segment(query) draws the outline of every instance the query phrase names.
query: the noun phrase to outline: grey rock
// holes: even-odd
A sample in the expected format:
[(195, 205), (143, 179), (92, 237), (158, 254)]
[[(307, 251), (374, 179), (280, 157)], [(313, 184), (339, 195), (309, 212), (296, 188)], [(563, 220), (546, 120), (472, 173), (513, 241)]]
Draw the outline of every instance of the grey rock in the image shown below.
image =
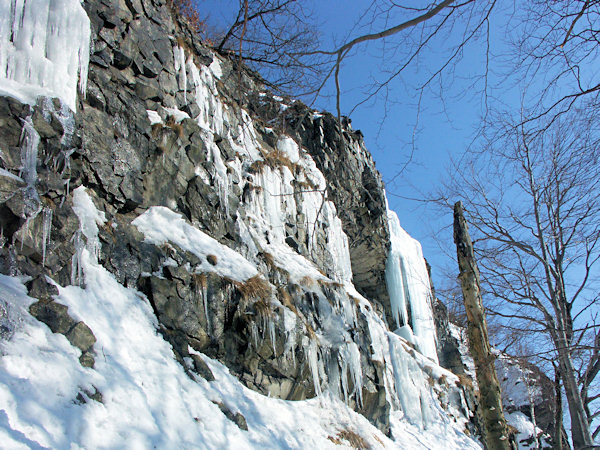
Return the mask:
[(36, 298), (45, 302), (49, 302), (52, 301), (54, 296), (58, 295), (58, 289), (55, 285), (48, 282), (45, 276), (37, 277), (27, 283), (28, 293), (30, 297)]
[(53, 301), (39, 301), (30, 305), (29, 310), (30, 312), (35, 318), (44, 323), (55, 333), (66, 334), (71, 328), (75, 326), (76, 322), (68, 313), (68, 307)]
[(214, 402), (228, 419), (234, 423), (241, 429), (245, 431), (248, 431), (247, 421), (243, 415), (239, 412), (233, 413), (224, 403), (220, 402)]
[(79, 360), (80, 364), (84, 367), (91, 368), (93, 368), (95, 364), (95, 359), (94, 355), (90, 352), (83, 352), (79, 358)]
[(208, 366), (201, 357), (195, 354), (192, 354), (191, 357), (193, 361), (194, 371), (203, 378), (207, 381), (214, 381), (215, 378), (212, 372)]
[(78, 348), (83, 352), (87, 352), (91, 349), (96, 341), (96, 339), (92, 331), (85, 323), (80, 321), (75, 324), (65, 335), (69, 341), (72, 345)]
[(4, 203), (14, 195), (16, 191), (20, 190), (26, 186), (25, 182), (6, 175), (0, 173), (0, 203)]

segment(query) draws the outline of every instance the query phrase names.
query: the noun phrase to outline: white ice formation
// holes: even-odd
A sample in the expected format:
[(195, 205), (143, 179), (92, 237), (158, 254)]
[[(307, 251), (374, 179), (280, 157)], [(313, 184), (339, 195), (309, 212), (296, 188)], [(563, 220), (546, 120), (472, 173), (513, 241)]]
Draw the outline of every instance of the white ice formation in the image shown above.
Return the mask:
[(79, 0), (1, 0), (0, 5), (0, 94), (11, 96), (25, 103), (35, 104), (38, 96), (58, 97), (74, 111), (76, 107), (77, 91), (84, 95), (86, 90), (90, 40), (90, 24), (89, 19)]
[(417, 346), (422, 353), (434, 361), (438, 362), (436, 347), (436, 335), (432, 309), (432, 293), (428, 272), (420, 243), (414, 239), (400, 226), (400, 222), (395, 212), (388, 210), (388, 221), (390, 232), (391, 244), (386, 265), (386, 282), (390, 297), (393, 317), (398, 328), (397, 333)]

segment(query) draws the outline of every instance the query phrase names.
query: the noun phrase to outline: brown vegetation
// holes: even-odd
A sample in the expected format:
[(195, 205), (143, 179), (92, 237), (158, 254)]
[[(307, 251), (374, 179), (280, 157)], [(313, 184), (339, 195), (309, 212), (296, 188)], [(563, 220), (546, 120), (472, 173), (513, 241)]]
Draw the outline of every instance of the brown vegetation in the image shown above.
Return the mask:
[(261, 172), (266, 165), (273, 169), (284, 167), (288, 168), (293, 175), (299, 168), (298, 164), (292, 162), (286, 154), (278, 150), (274, 150), (267, 153), (263, 153), (263, 159), (254, 161), (248, 169), (248, 172), (252, 174), (256, 174)]
[(271, 293), (271, 288), (269, 284), (259, 273), (243, 282), (234, 281), (235, 286), (245, 299), (268, 299)]
[(474, 387), (472, 378), (466, 374), (458, 374), (457, 376), (459, 379), (458, 385), (471, 389), (475, 388)]
[[(337, 437), (328, 436), (328, 440), (332, 442), (337, 445), (342, 445), (343, 441), (345, 441), (350, 444), (353, 448), (358, 449), (369, 449), (371, 448), (364, 438), (355, 432), (349, 429), (345, 429), (338, 432)], [(381, 442), (377, 437), (376, 439)]]
[(171, 0), (171, 5), (175, 12), (187, 22), (193, 32), (205, 43), (209, 45), (214, 45), (207, 36), (208, 27), (206, 21), (202, 18), (191, 0)]

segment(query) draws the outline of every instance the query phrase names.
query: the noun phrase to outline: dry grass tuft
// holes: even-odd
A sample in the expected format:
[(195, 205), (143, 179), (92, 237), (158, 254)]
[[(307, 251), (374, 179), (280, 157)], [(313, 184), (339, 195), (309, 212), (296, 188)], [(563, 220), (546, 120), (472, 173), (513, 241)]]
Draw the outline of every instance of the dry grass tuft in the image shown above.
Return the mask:
[(316, 340), (318, 339), (313, 327), (308, 323), (305, 323), (305, 326), (308, 337), (312, 340)]
[(299, 315), (296, 307), (293, 303), (293, 300), (291, 296), (287, 290), (283, 287), (279, 287), (278, 292), (278, 296), (281, 303), (286, 307), (291, 310), (294, 314)]
[(205, 273), (197, 273), (192, 275), (192, 277), (193, 281), (197, 288), (204, 289), (202, 290), (207, 289), (207, 277)]
[(343, 283), (342, 283), (328, 279), (319, 279), (318, 282), (321, 286), (328, 286), (334, 288), (341, 288), (344, 286)]
[(464, 387), (467, 388), (472, 389), (474, 388), (473, 381), (469, 375), (465, 374), (458, 374), (457, 376), (459, 379), (459, 385)]
[(278, 150), (275, 150), (265, 155), (265, 160), (269, 166), (273, 168), (284, 167), (284, 166), (288, 168), (292, 174), (294, 174), (298, 166), (297, 164), (291, 162), (288, 156), (284, 153)]
[(376, 435), (374, 434), (372, 435), (375, 440), (380, 444), (381, 444), (382, 447), (386, 447), (385, 446), (384, 442)]
[(356, 307), (359, 307), (361, 302), (359, 298), (351, 295), (349, 295), (349, 298), (354, 302)]
[(234, 281), (235, 286), (241, 293), (244, 299), (268, 299), (271, 293), (271, 288), (269, 283), (263, 278), (258, 274), (242, 282)]
[(448, 380), (446, 375), (444, 374), (442, 374), (437, 381), (438, 381), (439, 384), (443, 386), (448, 386)]
[(174, 130), (179, 138), (183, 138), (183, 128), (181, 124), (176, 122), (175, 118), (171, 115), (169, 115), (166, 120), (165, 122), (165, 126)]
[(288, 156), (284, 153), (278, 150), (274, 150), (270, 152), (263, 154), (263, 159), (254, 161), (248, 169), (248, 173), (255, 174), (260, 173), (264, 167), (268, 166), (274, 169), (286, 167), (290, 170), (292, 174), (296, 173), (299, 166), (291, 161)]
[(263, 160), (257, 160), (252, 163), (248, 169), (248, 172), (252, 174), (259, 174), (266, 165), (266, 162)]
[(276, 264), (275, 263), (274, 257), (271, 253), (267, 252), (263, 252), (262, 255), (265, 261), (269, 267), (273, 268), (277, 268)]
[(273, 306), (271, 302), (267, 299), (260, 299), (253, 303), (253, 307), (255, 311), (257, 316), (263, 319), (270, 318), (268, 317), (273, 317), (274, 313)]
[[(358, 449), (371, 449), (370, 445), (366, 442), (364, 438), (355, 432), (348, 429), (346, 429), (339, 432), (336, 437), (328, 436), (328, 439), (332, 442), (337, 445), (342, 445), (343, 441), (345, 441), (350, 444), (353, 448)], [(381, 442), (378, 438), (376, 439)]]
[(181, 124), (177, 123), (173, 116), (169, 115), (166, 120), (164, 124), (162, 123), (156, 123), (152, 125), (151, 130), (152, 137), (155, 139), (160, 137), (162, 131), (168, 128), (172, 129), (177, 134), (178, 138), (183, 138), (183, 128)]
[(299, 188), (301, 192), (304, 191), (313, 191), (317, 189), (317, 186), (311, 181), (307, 179), (308, 180), (299, 180), (295, 181), (297, 187)]
[(300, 285), (306, 287), (314, 287), (316, 284), (316, 282), (312, 277), (308, 276), (304, 276), (303, 278), (299, 280)]

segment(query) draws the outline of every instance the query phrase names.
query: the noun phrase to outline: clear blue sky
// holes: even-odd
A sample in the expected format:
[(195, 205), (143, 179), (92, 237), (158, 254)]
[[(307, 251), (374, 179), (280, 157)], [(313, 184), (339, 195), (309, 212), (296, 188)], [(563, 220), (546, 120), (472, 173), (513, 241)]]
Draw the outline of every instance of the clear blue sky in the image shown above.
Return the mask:
[[(385, 182), (391, 208), (397, 212), (403, 227), (422, 244), (425, 256), (433, 267), (434, 284), (439, 285), (442, 266), (453, 267), (452, 216), (450, 209), (444, 213), (422, 201), (428, 193), (438, 188), (442, 179), (446, 177), (451, 155), (458, 156), (471, 144), (482, 110), (481, 97), (469, 86), (475, 77), (482, 74), (484, 65), (484, 50), (476, 45), (465, 48), (458, 71), (452, 74), (454, 80), (443, 86), (444, 100), (434, 91), (441, 86), (435, 85), (422, 97), (419, 111), (416, 86), (423, 82), (429, 72), (441, 64), (448, 53), (427, 54), (418, 66), (411, 67), (391, 88), (387, 102), (381, 97), (355, 110), (351, 116), (353, 128), (362, 130), (367, 147), (372, 153)], [(378, 43), (371, 43), (361, 47), (344, 61), (341, 72), (342, 96), (342, 114), (346, 113), (358, 102), (364, 99), (362, 86), (381, 70), (382, 50)], [(329, 49), (346, 36), (354, 37), (363, 33), (366, 29), (352, 28), (370, 2), (341, 0), (317, 1), (307, 0), (306, 5), (312, 5), (319, 20), (324, 43), (330, 42)], [(209, 11), (211, 23), (229, 23), (232, 13), (239, 5), (238, 0), (197, 0), (200, 10)], [(314, 107), (335, 112), (335, 101), (331, 98), (321, 98)], [(333, 93), (333, 85), (329, 84), (329, 92)], [(440, 249), (439, 241), (446, 244)]]

